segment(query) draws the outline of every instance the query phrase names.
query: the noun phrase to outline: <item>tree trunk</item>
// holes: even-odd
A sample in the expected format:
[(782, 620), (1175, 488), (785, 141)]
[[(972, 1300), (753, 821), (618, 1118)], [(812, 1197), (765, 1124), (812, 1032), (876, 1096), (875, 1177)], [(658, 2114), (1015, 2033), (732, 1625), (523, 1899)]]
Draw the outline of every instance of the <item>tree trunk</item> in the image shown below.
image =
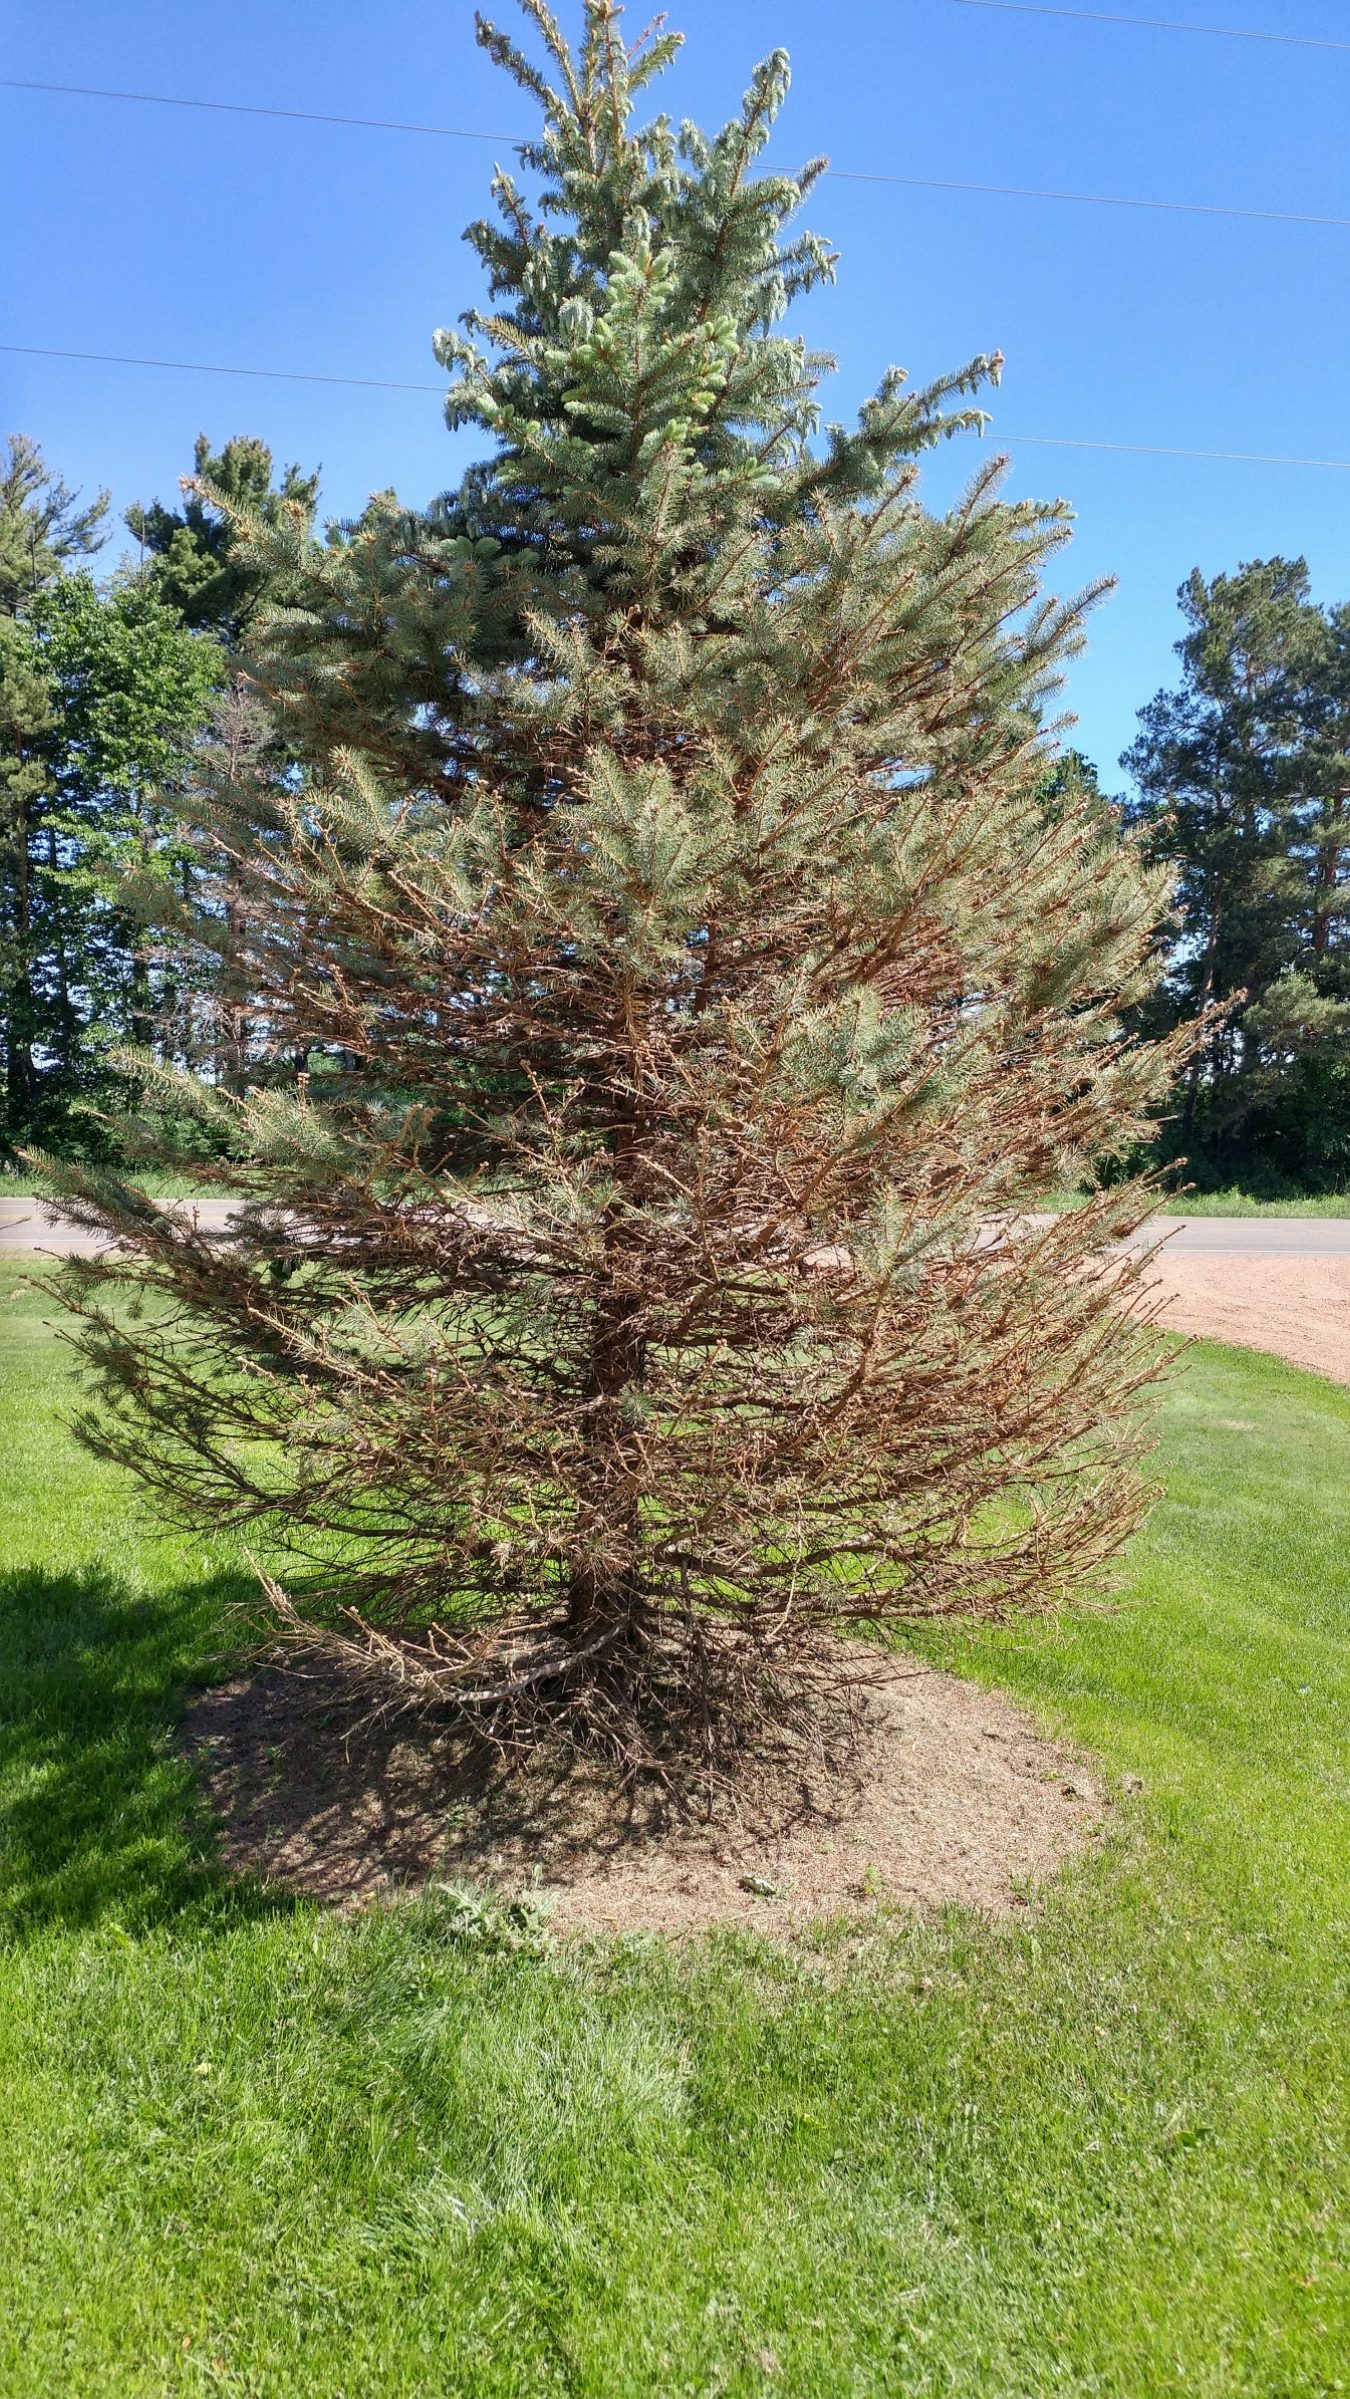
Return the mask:
[(32, 911), (29, 845), (30, 827), (27, 797), (20, 779), (15, 790), (14, 843), (14, 970), (9, 994), (7, 1064), (9, 1134), (30, 1134), (37, 1087), (33, 1052), (34, 1006), (32, 983)]
[[(1222, 918), (1220, 889), (1216, 887), (1211, 908), (1203, 975), (1197, 1003), (1197, 1017), (1203, 1014), (1213, 1000), (1216, 975), (1217, 952)], [(1189, 1067), (1182, 1123), (1182, 1142), (1189, 1144), (1193, 1132), (1204, 1052), (1197, 1046)]]
[(59, 887), (60, 858), (55, 827), (48, 827), (46, 836), (47, 864), (53, 898), (54, 937), (58, 1007), (58, 1024), (56, 1048), (62, 1075), (68, 1079), (73, 1075), (75, 1067), (76, 1037), (75, 1014), (70, 985), (70, 947), (67, 922), (64, 911), (56, 897)]
[(226, 1088), (240, 1096), (246, 1091), (249, 1065), (250, 1021), (237, 962), (241, 937), (238, 910), (231, 895), (225, 903), (226, 944), (222, 972), (222, 1016), (224, 1033), (221, 1078)]
[[(154, 1033), (150, 963), (143, 926), (138, 919), (132, 922), (130, 929), (130, 983), (129, 1004), (131, 1039), (135, 1047), (145, 1050), (152, 1048)], [(137, 825), (137, 842), (143, 872), (147, 871), (152, 853), (152, 831), (146, 799), (138, 793), (133, 797), (133, 810)]]
[(1319, 847), (1315, 876), (1311, 947), (1315, 957), (1323, 957), (1328, 951), (1340, 887), (1340, 868), (1345, 846), (1345, 816), (1348, 792), (1337, 793), (1328, 810), (1328, 829)]
[(597, 1304), (590, 1364), (584, 1391), (584, 1449), (577, 1480), (578, 1555), (569, 1575), (567, 1629), (570, 1642), (583, 1648), (611, 1633), (619, 1641), (632, 1631), (638, 1603), (639, 1512), (634, 1429), (625, 1402), (642, 1387), (646, 1349), (630, 1305), (608, 1275)]
[(131, 951), (130, 992), (130, 1023), (133, 1046), (143, 1050), (151, 1047), (154, 1031), (151, 997), (149, 961), (138, 934)]

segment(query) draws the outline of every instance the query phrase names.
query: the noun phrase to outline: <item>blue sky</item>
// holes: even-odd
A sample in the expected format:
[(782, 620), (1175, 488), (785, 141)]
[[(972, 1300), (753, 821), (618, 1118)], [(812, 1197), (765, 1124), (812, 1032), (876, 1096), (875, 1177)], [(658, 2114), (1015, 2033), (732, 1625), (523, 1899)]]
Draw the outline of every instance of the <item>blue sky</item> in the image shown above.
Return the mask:
[[(477, 297), (476, 263), (457, 237), (482, 204), (495, 145), (0, 91), (0, 165), (10, 236), (0, 268), (0, 340), (434, 383), (430, 333)], [(996, 346), (1008, 360), (993, 433), (1350, 458), (1350, 232), (837, 182), (821, 187), (809, 216), (842, 250), (838, 285), (812, 301), (802, 330), (840, 359), (831, 413), (849, 414), (891, 361), (921, 380)], [(719, 122), (735, 103), (754, 59), (779, 42), (793, 54), (794, 92), (774, 143), (784, 161), (824, 149), (841, 168), (1350, 216), (1350, 50), (1326, 52), (927, 0), (687, 0), (671, 10), (689, 43), (664, 97), (672, 110)], [(469, 0), (234, 0), (8, 1), (7, 75), (514, 132), (527, 123), (521, 99), (474, 48)], [(1079, 523), (1060, 586), (1118, 578), (1069, 686), (1081, 742), (1111, 780), (1139, 707), (1172, 672), (1176, 586), (1194, 564), (1208, 573), (1275, 550), (1307, 556), (1319, 597), (1350, 598), (1350, 473), (1174, 460), (1012, 444), (1011, 489), (1070, 499)], [(260, 432), (281, 458), (323, 464), (327, 508), (348, 514), (376, 487), (422, 501), (456, 477), (466, 452), (444, 432), (435, 395), (335, 389), (0, 356), (0, 429), (30, 432), (71, 482), (110, 485), (117, 505), (172, 492), (197, 433)], [(1346, 40), (1342, 0), (1100, 0), (1096, 3)], [(974, 463), (974, 450), (947, 452), (930, 480), (935, 501), (953, 495)]]

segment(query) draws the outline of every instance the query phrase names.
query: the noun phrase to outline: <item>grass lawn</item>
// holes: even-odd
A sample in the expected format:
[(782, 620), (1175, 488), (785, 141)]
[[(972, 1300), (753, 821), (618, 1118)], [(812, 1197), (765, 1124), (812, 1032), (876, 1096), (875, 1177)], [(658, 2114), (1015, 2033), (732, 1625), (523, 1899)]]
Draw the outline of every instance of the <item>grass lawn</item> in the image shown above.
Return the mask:
[(1258, 1217), (1324, 1219), (1350, 1218), (1350, 1196), (1345, 1193), (1312, 1197), (1267, 1199), (1236, 1188), (1213, 1192), (1189, 1192), (1166, 1202), (1167, 1213), (1192, 1217)]
[(1010, 1928), (875, 1921), (791, 1953), (740, 1935), (673, 1952), (652, 1941), (518, 1952), (462, 1936), (432, 1901), (347, 1923), (221, 1883), (168, 1736), (184, 1689), (207, 1673), (222, 1599), (246, 1587), (228, 1555), (148, 1537), (124, 1486), (73, 1450), (60, 1427), (62, 1356), (11, 1268), (0, 1295), (0, 2399), (223, 2393), (266, 2399), (769, 2393), (1121, 2399), (1308, 2399), (1350, 2388), (1346, 1947), (1350, 1924), (1346, 1703), (1350, 1682), (1350, 1394), (1248, 1354), (1201, 1349), (1169, 1393), (1165, 1504), (1131, 1555), (1121, 1607), (1058, 1630), (982, 1639), (962, 1654), (1144, 1785), (1123, 1800), (1118, 1834)]
[[(1192, 1191), (1166, 1197), (1160, 1204), (1167, 1215), (1180, 1217), (1342, 1219), (1350, 1217), (1350, 1193), (1310, 1197), (1269, 1199), (1235, 1188), (1210, 1192)], [(1085, 1205), (1085, 1194), (1074, 1192), (1055, 1192), (1037, 1202), (1039, 1208), (1056, 1214)]]

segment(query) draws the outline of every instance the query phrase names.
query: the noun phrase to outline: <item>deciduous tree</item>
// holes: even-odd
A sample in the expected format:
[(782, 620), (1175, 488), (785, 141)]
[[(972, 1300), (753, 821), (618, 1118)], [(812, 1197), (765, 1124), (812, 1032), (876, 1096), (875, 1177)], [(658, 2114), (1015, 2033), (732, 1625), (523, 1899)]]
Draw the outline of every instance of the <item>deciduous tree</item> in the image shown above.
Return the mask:
[(114, 1093), (109, 1047), (119, 1036), (185, 1062), (192, 1056), (195, 971), (154, 929), (170, 896), (181, 909), (198, 866), (172, 804), (223, 669), (220, 654), (141, 583), (122, 581), (102, 592), (84, 572), (55, 579), (28, 601), (22, 616), (0, 619), (0, 1031), (4, 1071), (0, 1147), (38, 1138), (59, 1146), (100, 1144), (91, 1118), (73, 1113)]

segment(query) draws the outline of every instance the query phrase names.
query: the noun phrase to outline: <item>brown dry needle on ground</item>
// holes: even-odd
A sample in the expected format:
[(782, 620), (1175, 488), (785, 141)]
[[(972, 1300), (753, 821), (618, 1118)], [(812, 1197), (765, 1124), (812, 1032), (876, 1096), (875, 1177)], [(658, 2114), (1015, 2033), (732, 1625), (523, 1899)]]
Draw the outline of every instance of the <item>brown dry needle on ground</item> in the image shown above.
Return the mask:
[(472, 1882), (507, 1895), (537, 1889), (559, 1931), (688, 1933), (733, 1922), (777, 1932), (877, 1904), (930, 1908), (953, 1902), (999, 1914), (1053, 1874), (1103, 1819), (1099, 1783), (1000, 1695), (940, 1673), (911, 1671), (868, 1688), (854, 1756), (787, 1759), (737, 1807), (722, 1792), (710, 1820), (677, 1820), (659, 1787), (625, 1791), (573, 1753), (539, 1754), (528, 1771), (506, 1773), (484, 1744), (423, 1717), (372, 1720), (366, 1699), (325, 1662), (303, 1671), (272, 1666), (203, 1695), (182, 1730), (221, 1821), (224, 1862), (295, 1892), (347, 1907), (440, 1880)]

